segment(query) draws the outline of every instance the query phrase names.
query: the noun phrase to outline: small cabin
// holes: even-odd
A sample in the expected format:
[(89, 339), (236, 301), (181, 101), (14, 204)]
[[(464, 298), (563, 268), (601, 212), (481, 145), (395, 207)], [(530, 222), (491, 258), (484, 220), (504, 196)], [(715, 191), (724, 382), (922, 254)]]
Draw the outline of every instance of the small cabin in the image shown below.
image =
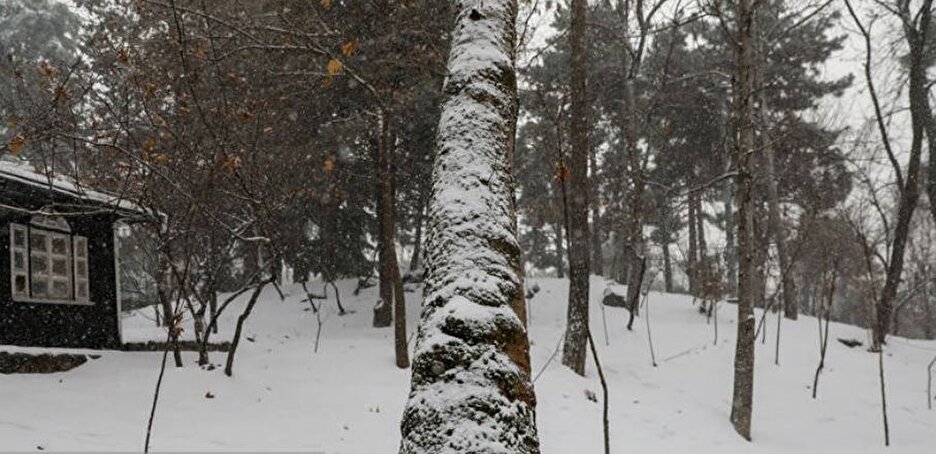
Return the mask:
[(117, 196), (84, 188), (69, 179), (44, 175), (19, 162), (0, 161), (0, 273), (0, 345), (110, 349), (121, 347), (119, 264), (118, 244), (115, 234), (115, 224), (119, 221), (131, 221), (146, 218), (147, 211)]

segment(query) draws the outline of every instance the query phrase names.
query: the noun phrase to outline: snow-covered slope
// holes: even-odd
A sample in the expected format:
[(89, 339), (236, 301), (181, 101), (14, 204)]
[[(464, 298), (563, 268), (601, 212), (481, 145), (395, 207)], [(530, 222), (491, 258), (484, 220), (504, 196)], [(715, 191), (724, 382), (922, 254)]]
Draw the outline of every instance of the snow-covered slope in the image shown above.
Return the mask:
[[(649, 294), (649, 313), (658, 368), (651, 365), (645, 318), (626, 332), (624, 310), (607, 308), (608, 346), (604, 336), (599, 299), (605, 283), (594, 277), (592, 291), (592, 327), (610, 385), (612, 452), (694, 453), (883, 452), (876, 356), (860, 348), (850, 349), (833, 340), (839, 337), (867, 339), (862, 329), (835, 324), (817, 401), (811, 398), (812, 377), (818, 358), (816, 319), (804, 317), (798, 322), (783, 321), (779, 366), (774, 365), (775, 320), (771, 314), (766, 344), (758, 343), (753, 443), (741, 441), (728, 423), (734, 342), (734, 306), (721, 305), (718, 345), (713, 345), (714, 330), (683, 295)], [(370, 328), (375, 288), (352, 297), (353, 282), (343, 282), (342, 302), (355, 313), (339, 317), (329, 299), (319, 353), (313, 353), (316, 322), (299, 288), (293, 288), (284, 302), (270, 289), (247, 324), (246, 336), (236, 361), (234, 378), (196, 368), (194, 354), (186, 354), (186, 368), (167, 370), (151, 446), (154, 450), (273, 451), (320, 451), (330, 453), (395, 453), (399, 442), (399, 420), (408, 390), (409, 372), (393, 366), (392, 330)], [(102, 357), (65, 374), (0, 376), (0, 450), (141, 451), (161, 354), (104, 352)], [(539, 431), (545, 454), (601, 453), (601, 392), (592, 364), (585, 379), (573, 374), (552, 357), (564, 328), (566, 280), (533, 279), (542, 289), (530, 303), (533, 373), (543, 371), (536, 382)], [(885, 358), (893, 452), (933, 453), (936, 448), (936, 410), (926, 410), (926, 365), (936, 353), (936, 343), (892, 338)], [(125, 319), (125, 337), (139, 339), (161, 335), (143, 311)], [(410, 293), (409, 311), (410, 328), (414, 330), (419, 308), (419, 293)], [(238, 308), (231, 307), (218, 338), (228, 337)], [(600, 402), (588, 400), (586, 391), (595, 392)], [(225, 357), (216, 353), (211, 360), (221, 364)]]

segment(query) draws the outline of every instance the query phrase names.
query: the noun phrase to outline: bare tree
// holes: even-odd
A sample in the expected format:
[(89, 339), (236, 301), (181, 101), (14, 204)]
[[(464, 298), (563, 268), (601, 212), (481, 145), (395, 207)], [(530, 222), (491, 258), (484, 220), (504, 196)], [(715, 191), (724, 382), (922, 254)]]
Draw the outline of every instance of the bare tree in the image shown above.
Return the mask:
[[(819, 379), (820, 375), (824, 368), (829, 337), (829, 329), (831, 318), (833, 300), (836, 288), (837, 270), (833, 267), (830, 274), (826, 302), (818, 314), (817, 320), (819, 329), (819, 340), (820, 360), (815, 372), (812, 393), (813, 400), (817, 398)], [(823, 318), (825, 318), (825, 324), (823, 330)]]
[(911, 11), (911, 2), (902, 0), (890, 2), (881, 1), (876, 4), (898, 17), (900, 21), (909, 50), (907, 62), (909, 85), (908, 95), (910, 104), (911, 132), (906, 175), (898, 160), (898, 153), (891, 142), (886, 119), (874, 82), (872, 70), (872, 42), (871, 27), (863, 22), (849, 0), (844, 0), (846, 8), (863, 38), (865, 46), (864, 72), (866, 85), (874, 107), (875, 117), (882, 143), (896, 180), (899, 196), (896, 221), (893, 226), (889, 256), (886, 261), (886, 280), (876, 303), (876, 320), (873, 326), (873, 350), (879, 350), (886, 340), (886, 336), (890, 333), (893, 315), (893, 307), (902, 278), (905, 251), (912, 218), (918, 203), (921, 190), (921, 160), (923, 141), (930, 115), (928, 101), (928, 84), (926, 74), (928, 55), (927, 43), (931, 32), (932, 10), (933, 0), (923, 0), (916, 12)]

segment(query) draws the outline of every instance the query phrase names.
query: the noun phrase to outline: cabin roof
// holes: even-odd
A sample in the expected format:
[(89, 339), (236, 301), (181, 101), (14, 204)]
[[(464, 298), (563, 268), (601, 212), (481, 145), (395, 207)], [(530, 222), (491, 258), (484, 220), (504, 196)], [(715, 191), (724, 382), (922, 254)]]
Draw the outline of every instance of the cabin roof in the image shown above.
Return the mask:
[(102, 208), (109, 208), (122, 217), (151, 216), (153, 212), (123, 197), (106, 192), (91, 189), (82, 185), (75, 179), (59, 174), (45, 174), (37, 171), (27, 162), (18, 160), (0, 159), (0, 179), (12, 181), (32, 187), (38, 190), (57, 194), (82, 204)]

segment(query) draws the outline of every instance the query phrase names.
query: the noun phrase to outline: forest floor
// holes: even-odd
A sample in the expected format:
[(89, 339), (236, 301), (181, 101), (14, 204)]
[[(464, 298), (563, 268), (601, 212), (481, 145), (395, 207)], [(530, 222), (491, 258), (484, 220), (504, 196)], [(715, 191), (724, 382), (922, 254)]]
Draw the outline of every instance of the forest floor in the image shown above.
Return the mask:
[[(626, 311), (606, 308), (608, 338), (606, 343), (599, 303), (605, 284), (601, 278), (592, 279), (591, 325), (610, 386), (611, 452), (662, 453), (697, 453), (884, 452), (876, 355), (862, 347), (846, 348), (836, 338), (868, 339), (864, 329), (832, 323), (825, 370), (820, 379), (818, 400), (811, 399), (811, 388), (818, 359), (818, 325), (813, 317), (783, 322), (779, 366), (775, 365), (776, 317), (770, 314), (765, 345), (758, 339), (752, 444), (739, 439), (729, 423), (735, 328), (735, 306), (720, 306), (718, 343), (714, 345), (714, 328), (685, 295), (650, 293), (648, 301), (657, 368), (651, 362), (645, 317), (638, 320), (633, 331), (625, 330)], [(283, 302), (272, 288), (265, 292), (248, 323), (231, 379), (219, 368), (206, 372), (195, 365), (195, 353), (185, 353), (185, 368), (167, 368), (153, 432), (153, 451), (291, 451), (376, 454), (396, 452), (399, 440), (399, 418), (409, 390), (409, 371), (394, 367), (392, 330), (370, 328), (376, 288), (352, 296), (353, 281), (341, 282), (343, 305), (354, 313), (338, 317), (333, 298), (326, 301), (319, 352), (312, 352), (317, 324), (300, 287), (290, 287)], [(140, 352), (103, 352), (101, 357), (71, 371), (57, 374), (0, 376), (0, 450), (141, 451), (161, 354)], [(602, 453), (601, 388), (590, 360), (586, 377), (578, 377), (560, 364), (560, 353), (550, 362), (564, 329), (567, 280), (529, 278), (527, 285), (538, 284), (541, 290), (530, 302), (533, 374), (543, 371), (536, 381), (538, 424), (544, 454)], [(936, 445), (936, 410), (926, 410), (926, 366), (936, 353), (936, 343), (891, 338), (885, 357), (892, 448), (887, 452), (931, 453)], [(151, 309), (125, 315), (125, 340), (160, 339), (165, 333), (154, 326)], [(416, 328), (420, 299), (419, 293), (408, 293), (409, 330)], [(233, 306), (223, 319), (218, 340), (229, 337), (240, 307)], [(212, 362), (223, 365), (224, 354), (212, 353)]]

